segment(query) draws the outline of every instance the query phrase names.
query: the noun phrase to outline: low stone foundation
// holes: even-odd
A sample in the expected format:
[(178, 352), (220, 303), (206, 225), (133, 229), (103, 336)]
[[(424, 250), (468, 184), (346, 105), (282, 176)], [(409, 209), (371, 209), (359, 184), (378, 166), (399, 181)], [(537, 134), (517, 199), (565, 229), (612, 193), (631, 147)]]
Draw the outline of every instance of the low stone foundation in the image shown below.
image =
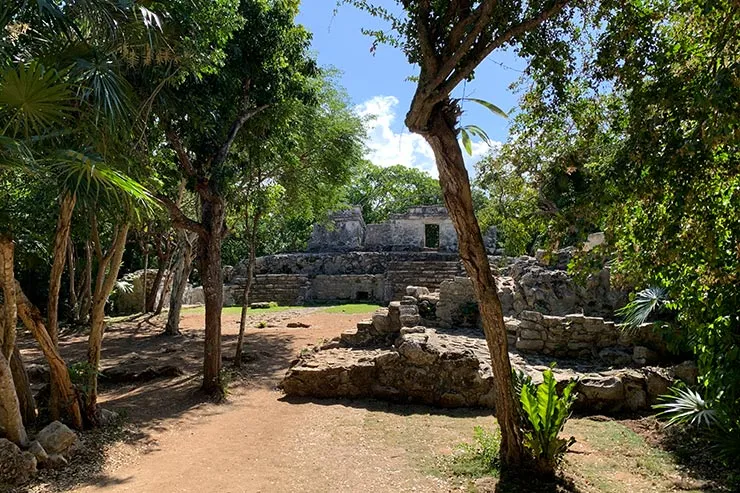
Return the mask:
[[(495, 408), (491, 367), (485, 339), (476, 331), (450, 331), (413, 327), (402, 329), (393, 346), (360, 348), (346, 347), (335, 341), (321, 349), (305, 354), (288, 372), (280, 385), (287, 395), (329, 398), (347, 397), (351, 398), (370, 397), (402, 402), (413, 402), (445, 407), (474, 407)], [(541, 373), (555, 361), (554, 375), (561, 387), (571, 380), (578, 380), (575, 410), (582, 413), (597, 413), (610, 414), (648, 409), (658, 396), (666, 393), (677, 372), (671, 368), (644, 367), (638, 368), (616, 368), (601, 364), (555, 358), (548, 358), (512, 352), (510, 356), (513, 367), (531, 375), (535, 382), (541, 381)]]

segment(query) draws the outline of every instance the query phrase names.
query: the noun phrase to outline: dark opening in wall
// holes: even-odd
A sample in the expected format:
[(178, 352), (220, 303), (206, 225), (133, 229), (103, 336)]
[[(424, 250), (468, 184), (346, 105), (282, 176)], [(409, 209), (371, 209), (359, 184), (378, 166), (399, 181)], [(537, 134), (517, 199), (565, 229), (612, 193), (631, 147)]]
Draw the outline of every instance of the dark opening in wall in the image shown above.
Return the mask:
[(433, 249), (439, 249), (440, 238), (439, 231), (439, 224), (425, 224), (425, 247)]
[(365, 291), (357, 291), (356, 294), (356, 298), (354, 298), (358, 301), (366, 301), (370, 299), (369, 292)]

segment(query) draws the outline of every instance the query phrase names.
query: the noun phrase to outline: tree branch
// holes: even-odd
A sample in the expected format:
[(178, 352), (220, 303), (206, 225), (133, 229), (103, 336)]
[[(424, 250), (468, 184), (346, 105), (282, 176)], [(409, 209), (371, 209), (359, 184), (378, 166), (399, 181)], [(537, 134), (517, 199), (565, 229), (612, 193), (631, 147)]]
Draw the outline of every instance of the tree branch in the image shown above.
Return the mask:
[(250, 110), (246, 110), (241, 114), (237, 118), (232, 124), (225, 141), (218, 151), (214, 158), (213, 162), (215, 165), (219, 165), (225, 161), (228, 155), (230, 148), (243, 125), (250, 119), (269, 107), (271, 105), (264, 105)]
[[(571, 0), (556, 0), (550, 7), (544, 10), (537, 15), (513, 26), (503, 34), (487, 43), (478, 42), (475, 46), (474, 52), (463, 66), (456, 68), (453, 67), (454, 71), (444, 82), (440, 89), (441, 94), (448, 94), (463, 80), (469, 76), (479, 64), (495, 50), (516, 36), (520, 35), (537, 27), (553, 16), (560, 12)], [(457, 60), (454, 66), (456, 66), (466, 53), (462, 53), (455, 56)]]
[(177, 134), (174, 130), (168, 128), (165, 133), (170, 145), (177, 155), (180, 166), (189, 177), (197, 177), (197, 173), (196, 173), (189, 156)]
[(177, 204), (167, 197), (161, 194), (157, 194), (156, 198), (168, 211), (173, 224), (177, 227), (191, 231), (201, 236), (206, 236), (208, 232), (201, 224), (187, 217), (180, 209)]

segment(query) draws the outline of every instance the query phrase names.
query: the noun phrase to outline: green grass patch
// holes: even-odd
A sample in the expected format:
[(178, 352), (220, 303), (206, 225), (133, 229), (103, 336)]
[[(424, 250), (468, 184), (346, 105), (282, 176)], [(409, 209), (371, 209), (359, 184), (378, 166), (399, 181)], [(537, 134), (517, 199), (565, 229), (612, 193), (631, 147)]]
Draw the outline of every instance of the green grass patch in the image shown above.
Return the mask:
[(473, 478), (488, 476), (498, 477), (499, 472), (498, 459), (500, 444), (500, 435), (497, 429), (491, 431), (481, 426), (475, 426), (473, 433), (473, 443), (461, 443), (447, 459), (444, 469), (452, 475)]
[[(292, 309), (304, 308), (300, 306), (277, 306), (264, 309), (253, 309), (249, 308), (246, 315), (257, 315), (261, 314), (279, 312)], [(190, 307), (181, 309), (183, 314), (201, 314), (205, 312), (205, 306), (198, 306), (196, 307)], [(222, 315), (240, 315), (241, 311), (241, 306), (223, 307)]]
[(372, 313), (380, 307), (376, 304), (345, 304), (343, 305), (333, 306), (323, 310), (326, 313), (360, 314), (365, 313)]

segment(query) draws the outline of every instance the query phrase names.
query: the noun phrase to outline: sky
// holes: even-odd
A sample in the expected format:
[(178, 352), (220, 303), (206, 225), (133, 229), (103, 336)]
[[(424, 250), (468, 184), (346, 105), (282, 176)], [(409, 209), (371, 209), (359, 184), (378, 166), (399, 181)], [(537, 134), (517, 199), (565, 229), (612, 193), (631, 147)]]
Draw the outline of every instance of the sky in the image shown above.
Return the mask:
[[(373, 119), (368, 124), (368, 159), (381, 167), (399, 164), (424, 170), (436, 177), (437, 173), (431, 149), (421, 137), (408, 131), (403, 122), (415, 89), (415, 83), (408, 81), (408, 77), (417, 75), (417, 67), (410, 64), (400, 50), (387, 46), (380, 46), (374, 54), (370, 51), (372, 40), (361, 33), (361, 28), (380, 29), (385, 25), (367, 14), (347, 5), (336, 8), (337, 0), (303, 0), (297, 21), (313, 33), (312, 47), (321, 66), (337, 68), (341, 73), (339, 81), (346, 90), (358, 114)], [(454, 94), (457, 98), (463, 95), (489, 101), (508, 112), (516, 106), (517, 96), (508, 87), (521, 76), (525, 63), (513, 53), (496, 51), (478, 67), (475, 80), (457, 88)], [(507, 139), (509, 121), (474, 103), (466, 102), (463, 106), (462, 125), (473, 124), (485, 129), (494, 147)], [(490, 149), (483, 141), (474, 141), (472, 158), (466, 155), (467, 166), (472, 175), (473, 164)], [(379, 5), (392, 6), (395, 2), (389, 0), (377, 0)]]

